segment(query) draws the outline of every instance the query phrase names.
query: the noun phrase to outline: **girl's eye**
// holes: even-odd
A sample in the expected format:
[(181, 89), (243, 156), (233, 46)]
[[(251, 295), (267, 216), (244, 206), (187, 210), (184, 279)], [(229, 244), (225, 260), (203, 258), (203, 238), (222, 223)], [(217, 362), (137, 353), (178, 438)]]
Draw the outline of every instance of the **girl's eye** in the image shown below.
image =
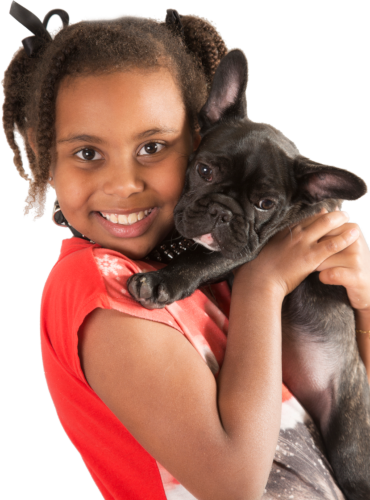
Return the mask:
[(95, 150), (91, 148), (86, 148), (82, 149), (74, 154), (80, 159), (89, 161), (94, 160), (99, 160), (103, 159), (102, 155)]
[(270, 210), (275, 205), (274, 201), (273, 201), (269, 199), (261, 199), (256, 205), (256, 207), (262, 210)]
[(198, 165), (197, 163), (196, 169), (200, 177), (208, 182), (212, 181), (213, 176), (213, 172), (212, 168), (204, 164), (200, 163)]
[(151, 155), (159, 152), (160, 151), (164, 148), (164, 144), (159, 143), (155, 142), (151, 142), (146, 144), (139, 150), (138, 155), (140, 156), (147, 155)]

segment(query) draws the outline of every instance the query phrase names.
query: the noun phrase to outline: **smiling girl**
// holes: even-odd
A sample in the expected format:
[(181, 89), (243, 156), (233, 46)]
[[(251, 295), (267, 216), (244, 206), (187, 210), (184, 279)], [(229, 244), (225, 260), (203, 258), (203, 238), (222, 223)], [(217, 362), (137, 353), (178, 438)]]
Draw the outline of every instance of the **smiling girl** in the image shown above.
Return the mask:
[[(291, 419), (303, 422), (301, 407), (281, 384), (281, 301), (309, 274), (319, 268), (324, 282), (346, 285), (357, 312), (358, 328), (370, 330), (370, 257), (362, 235), (344, 212), (321, 214), (304, 221), (292, 231), (278, 234), (252, 263), (241, 267), (236, 274), (231, 303), (227, 283), (216, 284), (162, 310), (148, 311), (133, 301), (127, 292), (126, 281), (134, 273), (161, 267), (145, 257), (166, 238), (173, 228), (173, 211), (182, 190), (188, 157), (198, 144), (196, 115), (206, 98), (208, 87), (218, 63), (227, 50), (213, 27), (201, 19), (169, 13), (165, 24), (146, 19), (124, 18), (114, 21), (83, 23), (67, 26), (65, 13), (59, 11), (65, 26), (52, 41), (45, 30), (16, 54), (5, 76), (4, 126), (20, 175), (25, 176), (18, 147), (13, 139), (15, 126), (23, 136), (33, 177), (28, 202), (41, 212), (47, 187), (51, 185), (55, 190), (63, 220), (79, 235), (63, 242), (61, 254), (45, 285), (41, 318), (43, 358), (47, 382), (62, 425), (82, 457), (105, 499), (248, 499), (271, 498), (272, 485), (267, 485), (279, 437), (282, 398)], [(315, 457), (322, 461), (322, 470), (301, 471), (311, 498), (342, 498), (323, 454), (317, 449)], [(13, 14), (27, 26), (29, 15), (18, 6)]]

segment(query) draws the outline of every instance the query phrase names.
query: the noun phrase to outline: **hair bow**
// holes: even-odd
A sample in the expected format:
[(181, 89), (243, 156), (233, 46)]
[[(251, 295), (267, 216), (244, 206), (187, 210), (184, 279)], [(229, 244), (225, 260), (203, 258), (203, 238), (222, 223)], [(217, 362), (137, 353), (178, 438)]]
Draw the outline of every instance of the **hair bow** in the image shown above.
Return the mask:
[(181, 21), (181, 17), (182, 17), (176, 10), (172, 9), (168, 9), (166, 12), (166, 17), (165, 21), (167, 25), (172, 25), (174, 28), (174, 30), (178, 35), (183, 36), (183, 27)]
[(39, 49), (46, 43), (52, 40), (51, 34), (47, 31), (47, 25), (50, 19), (53, 15), (58, 15), (61, 19), (64, 27), (68, 26), (69, 22), (69, 17), (68, 13), (60, 9), (55, 9), (48, 12), (42, 23), (35, 15), (25, 8), (13, 0), (10, 10), (10, 14), (19, 22), (32, 32), (35, 35), (26, 38), (21, 41), (28, 56), (32, 56), (36, 54)]

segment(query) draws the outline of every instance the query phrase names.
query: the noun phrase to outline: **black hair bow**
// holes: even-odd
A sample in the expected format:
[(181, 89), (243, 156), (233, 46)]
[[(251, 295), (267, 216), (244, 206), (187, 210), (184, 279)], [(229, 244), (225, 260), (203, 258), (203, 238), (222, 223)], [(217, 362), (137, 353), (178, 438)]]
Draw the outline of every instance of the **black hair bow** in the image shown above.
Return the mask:
[(21, 41), (28, 56), (32, 56), (36, 54), (41, 47), (46, 43), (50, 42), (52, 38), (50, 34), (47, 30), (47, 25), (50, 19), (54, 15), (58, 15), (61, 19), (64, 27), (68, 26), (69, 22), (69, 17), (68, 13), (60, 9), (55, 9), (48, 12), (42, 22), (32, 13), (28, 10), (13, 0), (10, 10), (10, 14), (19, 22), (32, 32), (35, 35), (26, 38)]
[(181, 17), (182, 17), (176, 10), (172, 9), (167, 9), (166, 14), (166, 18), (165, 20), (166, 24), (173, 27), (176, 34), (182, 37), (183, 35), (183, 27), (181, 21)]

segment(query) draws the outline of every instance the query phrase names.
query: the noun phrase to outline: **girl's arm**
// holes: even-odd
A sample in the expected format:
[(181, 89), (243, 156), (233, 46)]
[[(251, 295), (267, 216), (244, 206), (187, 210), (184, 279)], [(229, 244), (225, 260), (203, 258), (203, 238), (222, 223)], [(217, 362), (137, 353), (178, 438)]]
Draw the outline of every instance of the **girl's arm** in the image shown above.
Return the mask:
[[(365, 240), (358, 226), (352, 223), (347, 223), (340, 230), (352, 228), (358, 230), (360, 234), (359, 238), (352, 244), (345, 249), (327, 259), (316, 270), (321, 271), (319, 276), (321, 281), (326, 284), (337, 285), (341, 285), (345, 287), (351, 304), (355, 311), (356, 329), (368, 332), (367, 334), (357, 332), (357, 341), (360, 354), (367, 371), (369, 382), (370, 384), (370, 252)], [(338, 228), (329, 233), (325, 238), (338, 234)]]
[(185, 338), (168, 326), (128, 316), (114, 310), (97, 309), (89, 315), (80, 330), (79, 349), (83, 370), (91, 387), (146, 450), (199, 499), (232, 499), (256, 500), (261, 498), (269, 475), (279, 433), (281, 401), (281, 307), (284, 296), (291, 291), (327, 257), (349, 245), (357, 237), (348, 230), (321, 243), (317, 241), (331, 229), (348, 220), (342, 212), (335, 212), (310, 219), (295, 227), (291, 233), (287, 230), (274, 237), (257, 258), (237, 271), (233, 288), (228, 339), (224, 362), (217, 381), (199, 355)]

